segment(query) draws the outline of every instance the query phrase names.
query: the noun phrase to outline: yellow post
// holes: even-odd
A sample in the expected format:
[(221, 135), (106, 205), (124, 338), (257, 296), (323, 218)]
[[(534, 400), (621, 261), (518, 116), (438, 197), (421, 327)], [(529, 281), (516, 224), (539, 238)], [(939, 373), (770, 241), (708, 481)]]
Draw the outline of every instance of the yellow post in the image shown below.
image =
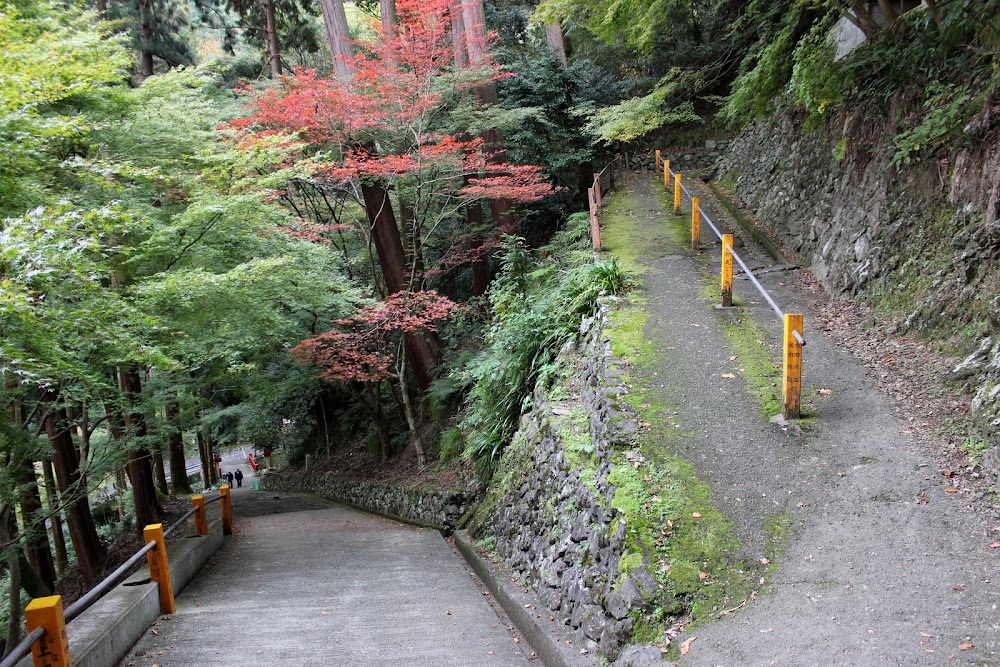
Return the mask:
[(722, 244), (721, 285), (721, 307), (732, 307), (733, 267), (733, 257), (731, 253), (734, 241), (734, 234), (723, 234)]
[(664, 172), (663, 173), (664, 187), (669, 189), (670, 179), (670, 160), (664, 160), (663, 163)]
[(192, 505), (195, 509), (194, 518), (195, 526), (197, 535), (202, 536), (207, 535), (208, 531), (208, 526), (204, 498), (201, 494), (192, 496)]
[(59, 595), (31, 599), (25, 610), (28, 633), (40, 627), (44, 627), (46, 631), (44, 636), (32, 645), (33, 663), (35, 667), (71, 667), (68, 639), (63, 606)]
[(798, 419), (800, 412), (801, 376), (802, 364), (802, 347), (793, 334), (793, 330), (801, 334), (803, 329), (803, 314), (784, 314), (784, 324), (783, 365), (784, 365), (782, 417), (786, 420)]
[(594, 173), (594, 191), (596, 204), (599, 209), (602, 205), (602, 187), (601, 182), (600, 173)]
[(691, 243), (691, 250), (697, 253), (700, 249), (700, 224), (701, 214), (699, 206), (700, 206), (700, 198), (693, 196), (692, 201)]
[(655, 163), (657, 171), (660, 167), (661, 163), (661, 150), (656, 148), (655, 153)]
[(151, 580), (158, 584), (161, 613), (166, 614), (171, 614), (176, 612), (172, 581), (167, 557), (167, 553), (162, 524), (151, 524), (144, 527), (144, 539), (147, 544), (151, 541), (155, 541), (156, 545), (147, 555)]
[(674, 176), (674, 214), (679, 216), (681, 209), (681, 182), (682, 174), (677, 172)]
[(230, 491), (230, 487), (224, 484), (220, 487), (221, 501), (220, 500), (223, 525), (223, 529), (224, 535), (232, 535), (232, 508)]

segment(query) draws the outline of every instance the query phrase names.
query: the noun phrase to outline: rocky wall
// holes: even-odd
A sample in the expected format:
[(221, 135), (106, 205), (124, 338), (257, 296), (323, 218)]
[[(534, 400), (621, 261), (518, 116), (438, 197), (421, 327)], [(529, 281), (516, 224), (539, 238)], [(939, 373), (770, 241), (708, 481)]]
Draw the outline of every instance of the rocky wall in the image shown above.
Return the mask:
[[(672, 170), (678, 172), (698, 171), (712, 168), (725, 154), (731, 141), (723, 139), (708, 139), (702, 147), (668, 147), (661, 149), (661, 157), (670, 161)], [(655, 171), (655, 151), (645, 148), (634, 152), (627, 152), (618, 157), (627, 168), (637, 171)]]
[(267, 475), (262, 478), (262, 488), (271, 491), (287, 491), (311, 493), (321, 497), (352, 505), (375, 513), (437, 528), (448, 532), (454, 530), (462, 516), (467, 512), (473, 499), (471, 495), (389, 486), (359, 481), (340, 479), (333, 476), (291, 476)]
[[(534, 588), (542, 603), (572, 629), (579, 643), (610, 660), (617, 659), (629, 642), (637, 616), (649, 609), (646, 593), (652, 596), (656, 585), (652, 575), (642, 567), (630, 568), (628, 577), (620, 574), (619, 563), (625, 550), (625, 524), (621, 513), (613, 507), (614, 487), (608, 482), (615, 444), (627, 444), (636, 427), (634, 421), (613, 398), (625, 392), (617, 378), (609, 344), (605, 336), (606, 313), (603, 308), (597, 316), (582, 322), (580, 342), (562, 351), (562, 360), (573, 365), (569, 385), (548, 396), (541, 386), (535, 389), (533, 410), (523, 416), (517, 435), (507, 449), (473, 524), (474, 535), (493, 550), (528, 585)], [(634, 664), (634, 649), (625, 659)]]
[(977, 396), (974, 406), (992, 425), (995, 436), (1000, 443), (1000, 358), (993, 348), (1000, 332), (1000, 141), (989, 118), (971, 122), (955, 148), (932, 156), (919, 156), (899, 170), (893, 163), (895, 126), (890, 119), (853, 111), (829, 120), (825, 126), (807, 132), (791, 117), (781, 117), (749, 127), (729, 144), (727, 154), (717, 162), (716, 178), (731, 188), (736, 199), (774, 231), (785, 246), (811, 267), (815, 276), (829, 291), (871, 295), (892, 307), (905, 309), (905, 327), (936, 332), (964, 330), (969, 350), (977, 349), (955, 376), (969, 383)]

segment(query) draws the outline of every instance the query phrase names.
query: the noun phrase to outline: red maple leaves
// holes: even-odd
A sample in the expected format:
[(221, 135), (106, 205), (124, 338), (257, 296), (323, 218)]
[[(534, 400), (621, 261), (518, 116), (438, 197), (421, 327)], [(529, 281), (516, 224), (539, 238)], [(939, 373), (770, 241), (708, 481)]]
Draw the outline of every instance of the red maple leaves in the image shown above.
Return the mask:
[(361, 308), (352, 318), (334, 321), (335, 328), (301, 343), (291, 350), (292, 357), (321, 368), (320, 377), (327, 380), (344, 381), (377, 382), (396, 376), (392, 367), (398, 342), (393, 334), (436, 332), (436, 322), (447, 317), (458, 305), (430, 289), (417, 292), (401, 291), (391, 295), (379, 303)]

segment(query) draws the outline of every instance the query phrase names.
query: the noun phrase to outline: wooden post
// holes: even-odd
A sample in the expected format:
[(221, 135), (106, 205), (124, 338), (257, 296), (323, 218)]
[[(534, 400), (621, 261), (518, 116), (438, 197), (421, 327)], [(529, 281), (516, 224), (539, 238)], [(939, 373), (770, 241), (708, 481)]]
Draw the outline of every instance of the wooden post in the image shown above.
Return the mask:
[(230, 490), (230, 486), (225, 484), (220, 487), (221, 501), (220, 500), (223, 525), (223, 529), (224, 535), (232, 535), (232, 510)]
[(594, 173), (594, 192), (596, 204), (599, 209), (602, 205), (602, 185), (601, 180), (600, 173)]
[(656, 170), (658, 171), (661, 165), (661, 150), (656, 148), (655, 153), (655, 162)]
[(801, 379), (802, 361), (802, 347), (793, 334), (793, 330), (802, 333), (803, 325), (803, 314), (785, 314), (784, 319), (783, 363), (784, 370), (782, 418), (786, 420), (798, 419), (800, 412)]
[(693, 196), (692, 201), (691, 239), (691, 248), (692, 252), (698, 252), (700, 249), (700, 224), (701, 214), (699, 206), (700, 206), (700, 198)]
[(681, 209), (681, 184), (682, 174), (677, 172), (674, 176), (674, 214), (679, 216)]
[(724, 234), (722, 238), (721, 290), (721, 306), (727, 308), (732, 306), (733, 268), (733, 263), (732, 249), (734, 241), (734, 234)]
[(208, 525), (204, 499), (203, 495), (192, 495), (192, 505), (195, 509), (194, 517), (194, 521), (197, 535), (202, 536), (207, 535), (208, 531)]
[(151, 524), (144, 527), (144, 536), (145, 542), (155, 541), (156, 545), (147, 555), (151, 580), (157, 583), (160, 603), (161, 613), (166, 614), (171, 614), (176, 612), (172, 582), (162, 524)]
[(594, 187), (588, 188), (588, 195), (590, 207), (591, 230), (593, 248), (596, 252), (601, 250), (601, 243), (599, 223), (597, 208), (594, 195)]
[(59, 595), (36, 598), (30, 601), (25, 610), (27, 629), (29, 633), (40, 627), (44, 627), (46, 631), (43, 637), (32, 645), (33, 663), (35, 667), (71, 667), (68, 640), (63, 606)]
[(670, 160), (664, 160), (663, 163), (664, 170), (663, 175), (664, 187), (668, 189), (670, 184)]

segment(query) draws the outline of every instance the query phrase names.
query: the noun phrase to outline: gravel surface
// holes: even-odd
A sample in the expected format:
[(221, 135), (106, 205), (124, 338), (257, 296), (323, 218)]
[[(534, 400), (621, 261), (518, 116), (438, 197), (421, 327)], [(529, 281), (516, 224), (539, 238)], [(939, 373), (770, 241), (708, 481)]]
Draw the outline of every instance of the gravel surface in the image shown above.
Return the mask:
[[(761, 271), (761, 281), (785, 311), (805, 313), (804, 395), (815, 418), (806, 427), (785, 429), (767, 422), (741, 380), (741, 366), (722, 333), (723, 317), (703, 299), (705, 264), (680, 245), (643, 261), (649, 268), (641, 288), (652, 312), (645, 335), (654, 339), (660, 359), (644, 380), (663, 387), (676, 405), (677, 420), (690, 435), (664, 444), (692, 462), (711, 487), (718, 507), (734, 520), (744, 544), (743, 557), (759, 557), (766, 542), (765, 520), (781, 511), (791, 512), (792, 532), (775, 572), (757, 598), (733, 616), (686, 630), (676, 641), (694, 638), (681, 665), (1000, 665), (1000, 550), (988, 546), (997, 539), (990, 510), (974, 500), (981, 489), (956, 483), (956, 471), (941, 472), (942, 443), (933, 436), (942, 403), (951, 413), (962, 414), (962, 400), (932, 388), (919, 392), (884, 367), (898, 364), (890, 346), (874, 343), (877, 337), (860, 330), (845, 304), (826, 299), (805, 270)], [(749, 304), (742, 310), (769, 331), (768, 349), (778, 351), (780, 324), (746, 280), (737, 280), (734, 291)], [(665, 220), (654, 177), (640, 174), (619, 196), (632, 197), (636, 214)], [(926, 361), (930, 353), (914, 342), (909, 349), (917, 369), (945, 368), (951, 360)], [(738, 250), (752, 267), (776, 266), (747, 240)], [(712, 231), (703, 226), (704, 246), (710, 268), (718, 265), (719, 247), (708, 243)], [(707, 188), (697, 188), (714, 220), (725, 216)]]

